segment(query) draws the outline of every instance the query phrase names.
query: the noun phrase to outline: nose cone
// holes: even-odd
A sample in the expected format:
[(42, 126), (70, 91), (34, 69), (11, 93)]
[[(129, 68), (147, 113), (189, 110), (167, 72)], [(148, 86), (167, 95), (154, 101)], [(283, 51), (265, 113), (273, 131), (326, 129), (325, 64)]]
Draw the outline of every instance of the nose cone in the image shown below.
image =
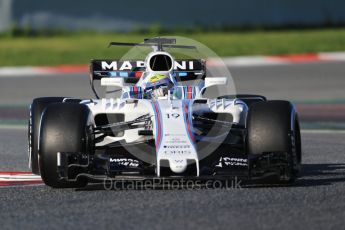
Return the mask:
[(173, 159), (169, 161), (170, 165), (170, 168), (172, 172), (177, 173), (183, 173), (187, 168), (187, 160), (185, 159)]

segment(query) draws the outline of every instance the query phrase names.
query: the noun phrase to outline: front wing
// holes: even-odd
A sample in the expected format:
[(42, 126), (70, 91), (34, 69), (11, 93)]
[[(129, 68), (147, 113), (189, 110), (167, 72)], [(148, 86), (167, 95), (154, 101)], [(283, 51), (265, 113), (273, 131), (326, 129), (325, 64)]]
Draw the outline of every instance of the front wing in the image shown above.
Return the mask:
[[(155, 153), (143, 152), (147, 157), (144, 161), (135, 156), (128, 150), (132, 146), (126, 146), (122, 143), (115, 143), (106, 150), (96, 151), (92, 154), (88, 153), (73, 153), (61, 152), (57, 154), (58, 173), (61, 180), (73, 181), (85, 178), (92, 181), (100, 181), (109, 179), (114, 180), (151, 180), (162, 179), (167, 180), (172, 179), (213, 180), (230, 180), (236, 178), (246, 181), (263, 181), (274, 178), (278, 181), (288, 181), (290, 177), (289, 166), (291, 160), (288, 153), (284, 152), (272, 152), (260, 154), (245, 154), (242, 149), (236, 146), (223, 143), (211, 154), (199, 161), (200, 175), (196, 177), (195, 163), (189, 162), (187, 170), (180, 174), (173, 173), (170, 169), (168, 165), (161, 164), (161, 175), (157, 178), (157, 166)], [(146, 142), (144, 143), (137, 143), (134, 147), (141, 149), (151, 149), (146, 146), (155, 144)]]

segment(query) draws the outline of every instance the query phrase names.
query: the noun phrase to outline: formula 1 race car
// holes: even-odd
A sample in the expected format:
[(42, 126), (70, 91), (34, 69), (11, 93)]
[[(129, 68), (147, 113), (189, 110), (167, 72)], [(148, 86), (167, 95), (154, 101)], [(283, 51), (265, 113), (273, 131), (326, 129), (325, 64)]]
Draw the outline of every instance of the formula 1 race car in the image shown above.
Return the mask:
[[(158, 178), (177, 178), (230, 180), (235, 177), (250, 181), (265, 181), (265, 183), (292, 183), (297, 178), (301, 163), (301, 142), (298, 118), (295, 108), (290, 102), (279, 100), (268, 101), (264, 96), (252, 95), (220, 95), (214, 98), (206, 98), (205, 93), (215, 87), (227, 84), (227, 77), (208, 76), (206, 61), (202, 59), (175, 59), (167, 49), (197, 49), (193, 46), (176, 44), (175, 38), (151, 38), (140, 44), (112, 42), (111, 46), (149, 47), (153, 49), (146, 56), (145, 60), (92, 60), (90, 67), (91, 88), (97, 99), (80, 99), (64, 97), (46, 97), (34, 99), (30, 107), (29, 134), (29, 164), (33, 174), (40, 174), (45, 184), (54, 188), (77, 187), (85, 186), (89, 182), (110, 178), (114, 180), (148, 180)], [(106, 86), (108, 91), (120, 92), (119, 97), (109, 96), (100, 98), (94, 83), (100, 81), (100, 86)], [(192, 85), (185, 83), (192, 82), (199, 82)]]

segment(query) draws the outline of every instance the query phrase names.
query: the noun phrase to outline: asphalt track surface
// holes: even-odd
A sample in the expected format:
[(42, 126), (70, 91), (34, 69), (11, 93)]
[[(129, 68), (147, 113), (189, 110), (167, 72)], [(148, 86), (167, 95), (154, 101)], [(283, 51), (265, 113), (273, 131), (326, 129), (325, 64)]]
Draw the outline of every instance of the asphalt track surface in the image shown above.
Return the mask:
[[(176, 189), (166, 190), (156, 189), (138, 190), (130, 189), (105, 191), (102, 186), (91, 186), (81, 190), (70, 189), (56, 190), (43, 185), (35, 186), (4, 187), (0, 188), (0, 215), (1, 229), (72, 229), (78, 226), (84, 229), (102, 229), (106, 228), (119, 229), (252, 229), (343, 229), (345, 214), (345, 133), (303, 133), (303, 171), (302, 176), (295, 185), (286, 187), (269, 187), (226, 189)], [(0, 171), (6, 171), (27, 170), (26, 143), (26, 130), (0, 129)]]
[[(175, 189), (171, 190), (153, 189), (142, 190), (130, 189), (105, 191), (102, 186), (90, 186), (85, 189), (70, 189), (56, 190), (43, 185), (33, 186), (0, 187), (0, 217), (1, 229), (73, 229), (79, 227), (85, 229), (102, 229), (106, 228), (119, 229), (179, 229), (306, 229), (344, 229), (345, 220), (345, 133), (336, 131), (325, 132), (309, 131), (302, 134), (303, 154), (303, 169), (301, 177), (294, 185), (285, 187), (262, 187), (235, 189)], [(263, 94), (272, 99), (282, 98), (297, 101), (319, 101), (338, 100), (342, 102), (345, 98), (344, 63), (318, 63), (238, 68), (231, 68), (238, 92)], [(86, 75), (69, 75), (65, 76), (10, 78), (0, 78), (0, 105), (27, 106), (34, 97), (64, 95), (76, 97), (92, 97)], [(0, 127), (0, 171), (27, 171), (27, 148), (25, 128)]]

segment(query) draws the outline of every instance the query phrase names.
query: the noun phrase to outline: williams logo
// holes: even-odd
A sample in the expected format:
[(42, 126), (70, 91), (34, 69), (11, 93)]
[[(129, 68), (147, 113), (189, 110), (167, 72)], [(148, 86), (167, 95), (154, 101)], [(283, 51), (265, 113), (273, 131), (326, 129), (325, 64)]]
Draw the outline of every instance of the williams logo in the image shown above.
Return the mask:
[(242, 158), (226, 157), (222, 157), (219, 159), (219, 163), (214, 167), (218, 167), (221, 168), (225, 166), (225, 167), (230, 166), (238, 166), (247, 167), (248, 165), (248, 159)]
[(139, 161), (134, 159), (126, 158), (110, 158), (109, 162), (118, 166), (133, 167), (138, 167), (139, 165)]

